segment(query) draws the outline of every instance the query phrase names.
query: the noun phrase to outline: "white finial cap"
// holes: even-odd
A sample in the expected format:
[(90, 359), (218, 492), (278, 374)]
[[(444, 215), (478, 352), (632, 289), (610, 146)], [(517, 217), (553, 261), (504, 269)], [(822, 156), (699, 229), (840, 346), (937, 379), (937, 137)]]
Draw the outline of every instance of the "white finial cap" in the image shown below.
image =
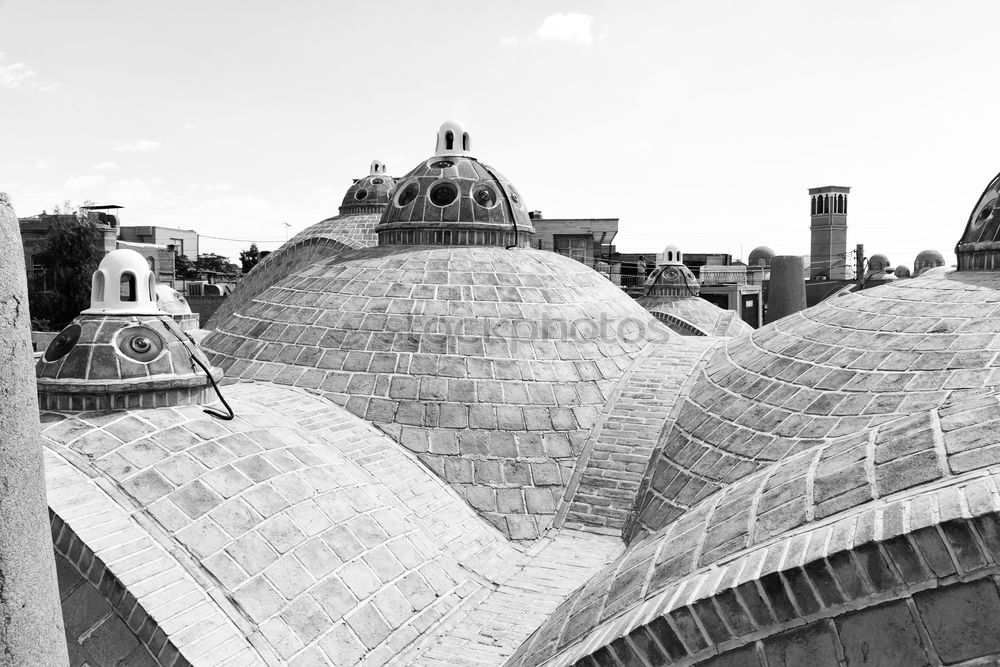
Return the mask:
[(370, 175), (385, 174), (386, 172), (386, 165), (378, 159), (372, 161), (370, 168)]
[(461, 123), (454, 121), (447, 121), (441, 125), (438, 134), (435, 155), (470, 155), (471, 144), (469, 134), (465, 127)]
[(668, 245), (658, 257), (657, 265), (675, 265), (683, 263), (683, 254), (677, 246), (673, 245)]
[(92, 279), (91, 307), (82, 314), (139, 315), (154, 315), (161, 313), (156, 303), (155, 278), (146, 261), (138, 252), (128, 249), (118, 249), (108, 253), (101, 262)]

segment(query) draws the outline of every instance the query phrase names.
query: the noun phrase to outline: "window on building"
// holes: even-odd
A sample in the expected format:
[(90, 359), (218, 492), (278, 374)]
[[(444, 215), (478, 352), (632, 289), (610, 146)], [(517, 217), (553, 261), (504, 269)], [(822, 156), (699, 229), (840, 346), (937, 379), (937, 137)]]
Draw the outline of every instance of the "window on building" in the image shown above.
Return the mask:
[(587, 245), (589, 240), (588, 236), (565, 236), (556, 235), (553, 240), (554, 248), (556, 252), (570, 257), (578, 261), (586, 263), (587, 258)]

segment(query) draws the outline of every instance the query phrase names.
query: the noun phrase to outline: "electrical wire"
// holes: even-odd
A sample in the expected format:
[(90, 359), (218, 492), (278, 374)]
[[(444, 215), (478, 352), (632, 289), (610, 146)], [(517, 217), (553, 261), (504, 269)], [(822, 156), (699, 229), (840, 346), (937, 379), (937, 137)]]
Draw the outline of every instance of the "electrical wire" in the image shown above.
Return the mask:
[(203, 408), (203, 412), (220, 420), (227, 421), (234, 419), (235, 413), (223, 395), (210, 371), (201, 360), (196, 357), (195, 352), (196, 350), (189, 347), (188, 342), (192, 346), (197, 345), (188, 333), (184, 333), (188, 337), (188, 341), (183, 340), (172, 327), (164, 320), (162, 316), (158, 315), (156, 316), (171, 333), (182, 345), (189, 354), (193, 370), (196, 363), (205, 373), (218, 398), (226, 409), (227, 413), (223, 413), (211, 408)]

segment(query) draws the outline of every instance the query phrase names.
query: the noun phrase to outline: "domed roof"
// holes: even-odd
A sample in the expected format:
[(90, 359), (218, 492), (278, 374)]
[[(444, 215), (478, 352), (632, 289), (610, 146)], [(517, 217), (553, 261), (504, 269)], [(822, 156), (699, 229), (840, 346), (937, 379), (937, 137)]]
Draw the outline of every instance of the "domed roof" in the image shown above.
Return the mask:
[(1000, 173), (988, 183), (973, 209), (961, 238), (956, 247), (958, 258), (958, 267), (961, 271), (977, 269), (994, 271), (1000, 269), (1000, 214), (997, 210), (997, 202), (1000, 195)]
[(577, 456), (616, 380), (651, 339), (670, 335), (650, 314), (603, 276), (571, 258), (550, 252), (526, 248), (381, 246), (302, 266), (225, 321), (203, 342), (211, 358), (235, 378), (289, 384), (319, 392), (370, 421), (411, 450), (510, 537), (535, 539), (550, 523)]
[(924, 250), (917, 254), (914, 262), (914, 266), (927, 262), (938, 262), (937, 266), (944, 265), (945, 260), (942, 254), (936, 250)]
[(868, 267), (869, 271), (883, 271), (891, 266), (891, 265), (887, 256), (880, 253), (876, 253), (871, 256), (868, 263)]
[(928, 269), (943, 266), (945, 265), (945, 260), (942, 254), (935, 250), (924, 250), (917, 254), (914, 264), (913, 274), (915, 278)]
[(419, 164), (398, 182), (393, 196), (376, 229), (380, 245), (462, 245), (527, 246), (534, 231), (527, 209), (520, 195), (511, 183), (493, 168), (480, 162), (469, 153), (469, 135), (459, 123), (447, 122), (439, 129), (436, 154)]
[(759, 246), (751, 251), (748, 257), (748, 265), (753, 266), (758, 265), (769, 266), (771, 261), (775, 255), (775, 253), (770, 247), (764, 246)]
[(343, 201), (339, 209), (341, 215), (365, 213), (380, 213), (389, 202), (395, 186), (395, 179), (387, 175), (385, 163), (373, 159), (368, 176), (354, 181), (345, 194)]
[(894, 269), (894, 273), (895, 277), (900, 278), (907, 278), (911, 277), (911, 272), (909, 268), (904, 265), (899, 265)]

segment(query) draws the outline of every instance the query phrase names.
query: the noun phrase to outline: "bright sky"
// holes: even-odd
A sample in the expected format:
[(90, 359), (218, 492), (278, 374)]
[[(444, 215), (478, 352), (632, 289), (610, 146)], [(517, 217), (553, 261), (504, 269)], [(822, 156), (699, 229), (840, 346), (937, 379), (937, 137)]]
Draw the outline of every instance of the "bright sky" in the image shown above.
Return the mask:
[[(689, 252), (729, 252), (741, 258), (763, 243), (783, 255), (808, 253), (808, 187), (851, 185), (848, 240), (910, 267), (918, 250), (936, 248), (954, 262), (953, 248), (980, 191), (1000, 168), (991, 137), (997, 126), (995, 26), (1000, 25), (1000, 2), (816, 1), (472, 2), (468, 0), (375, 2), (277, 1), (0, 0), (0, 190), (9, 192), (20, 216), (35, 214), (65, 200), (123, 204), (123, 224), (191, 227), (204, 235), (257, 241), (270, 250), (291, 234), (335, 213), (352, 178), (365, 175), (373, 157), (386, 162), (392, 175), (402, 175), (433, 152), (435, 131), (446, 118), (461, 120), (469, 128), (476, 156), (503, 172), (545, 217), (620, 217), (619, 251), (656, 252), (672, 242)], [(202, 249), (236, 257), (250, 243), (204, 239)]]

